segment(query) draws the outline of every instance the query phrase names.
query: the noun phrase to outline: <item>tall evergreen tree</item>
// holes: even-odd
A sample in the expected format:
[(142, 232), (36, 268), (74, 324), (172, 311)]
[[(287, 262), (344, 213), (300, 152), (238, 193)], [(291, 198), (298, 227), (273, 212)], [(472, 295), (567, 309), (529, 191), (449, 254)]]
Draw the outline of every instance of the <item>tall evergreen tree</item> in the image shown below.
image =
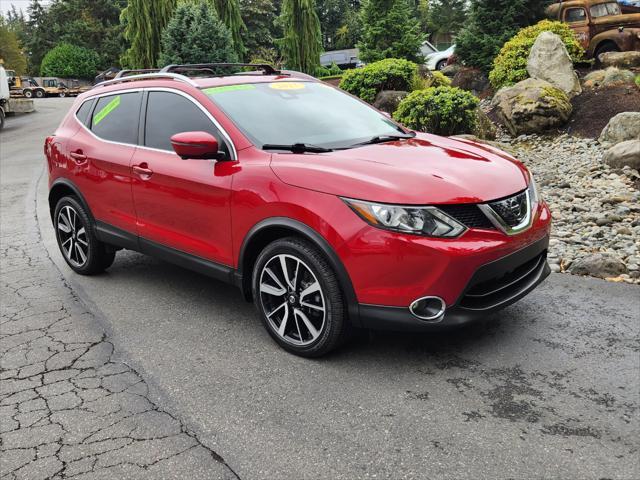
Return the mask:
[(239, 59), (244, 58), (245, 53), (245, 49), (242, 37), (246, 29), (244, 22), (241, 15), (239, 1), (237, 0), (214, 0), (215, 7), (219, 17), (229, 30), (232, 36), (233, 46)]
[(233, 48), (231, 33), (218, 16), (213, 6), (205, 2), (197, 3), (186, 3), (180, 4), (163, 32), (162, 41), (162, 52), (160, 56), (160, 65), (194, 63), (231, 63), (239, 61), (237, 55)]
[(361, 14), (362, 28), (362, 39), (359, 45), (361, 59), (366, 62), (372, 62), (387, 58), (401, 58), (418, 62), (422, 61), (419, 50), (425, 36), (421, 31), (419, 22), (414, 13), (415, 4), (409, 4), (409, 0), (367, 0), (363, 5)]
[(467, 17), (467, 0), (431, 0), (428, 5), (427, 33), (431, 34), (446, 33), (457, 33), (465, 24)]
[(128, 6), (122, 11), (121, 19), (125, 27), (124, 35), (131, 45), (121, 59), (122, 65), (132, 68), (152, 68), (156, 66), (160, 52), (162, 33), (172, 15), (176, 5), (176, 0), (128, 0)]
[(487, 72), (491, 69), (493, 61), (506, 41), (510, 39), (521, 28), (534, 24), (543, 17), (545, 7), (552, 1), (548, 0), (472, 0), (469, 15), (469, 20), (456, 39), (456, 53), (465, 64), (480, 68)]
[(240, 7), (243, 21), (246, 27), (243, 37), (245, 47), (249, 56), (257, 54), (258, 50), (263, 49), (273, 49), (275, 46), (275, 39), (282, 35), (276, 25), (277, 12), (279, 6), (271, 0), (240, 0)]
[(319, 61), (322, 50), (322, 38), (319, 19), (315, 10), (314, 0), (283, 0), (281, 13), (279, 20), (283, 29), (284, 37), (278, 41), (287, 67), (310, 74), (314, 74), (319, 66)]
[(4, 18), (0, 14), (0, 57), (4, 62), (5, 69), (6, 68), (15, 70), (18, 75), (23, 75), (26, 73), (27, 65), (27, 61), (19, 44), (17, 36), (15, 32), (9, 28)]

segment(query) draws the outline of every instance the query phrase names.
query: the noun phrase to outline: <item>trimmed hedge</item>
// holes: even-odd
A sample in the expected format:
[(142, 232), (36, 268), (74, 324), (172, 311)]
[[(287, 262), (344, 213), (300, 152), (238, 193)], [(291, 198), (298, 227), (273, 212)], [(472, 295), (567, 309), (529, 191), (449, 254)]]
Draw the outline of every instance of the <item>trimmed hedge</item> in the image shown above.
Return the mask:
[(441, 86), (414, 91), (401, 101), (393, 117), (401, 123), (412, 129), (447, 136), (467, 133), (471, 133), (475, 130), (477, 119), (477, 109), (480, 101), (470, 93), (455, 87)]
[(418, 68), (415, 63), (402, 59), (387, 59), (369, 64), (362, 68), (345, 71), (339, 86), (342, 89), (352, 94), (357, 96), (366, 102), (373, 103), (378, 93), (383, 90), (412, 91), (418, 79)]
[(95, 51), (82, 47), (65, 43), (61, 43), (47, 52), (42, 61), (40, 69), (40, 74), (45, 77), (77, 78), (88, 79), (93, 79), (97, 73), (100, 59), (98, 55)]
[(493, 68), (489, 75), (489, 79), (495, 90), (505, 86), (510, 86), (528, 78), (527, 63), (530, 52), (539, 34), (545, 31), (550, 31), (560, 36), (570, 56), (575, 63), (584, 59), (584, 50), (579, 43), (573, 31), (568, 25), (561, 22), (544, 20), (534, 25), (520, 30), (512, 39), (505, 43), (497, 57), (494, 59)]
[(319, 77), (324, 77), (337, 76), (342, 75), (343, 72), (341, 68), (337, 66), (335, 62), (334, 62), (328, 67), (319, 66), (316, 70), (315, 76), (321, 78)]

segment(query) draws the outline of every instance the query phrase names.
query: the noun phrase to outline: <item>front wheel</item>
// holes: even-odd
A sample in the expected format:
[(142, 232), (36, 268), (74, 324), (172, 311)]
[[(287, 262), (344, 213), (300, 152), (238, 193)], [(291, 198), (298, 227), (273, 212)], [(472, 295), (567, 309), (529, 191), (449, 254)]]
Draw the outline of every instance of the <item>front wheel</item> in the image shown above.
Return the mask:
[(34, 93), (30, 90), (27, 89), (23, 90), (23, 96), (26, 98), (32, 98), (33, 94)]
[(1, 131), (4, 127), (5, 119), (5, 114), (3, 109), (0, 109), (0, 129)]
[(289, 237), (277, 240), (267, 246), (258, 257), (254, 268), (252, 280), (254, 300), (266, 329), (278, 344), (288, 351), (297, 355), (308, 357), (317, 357), (326, 354), (340, 345), (348, 337), (348, 321), (342, 293), (336, 276), (321, 252), (310, 242), (294, 237)]
[(447, 60), (442, 60), (438, 62), (436, 66), (436, 70), (439, 71), (443, 70), (446, 66), (447, 64)]
[(91, 275), (100, 273), (113, 264), (115, 256), (115, 249), (99, 241), (93, 232), (91, 220), (85, 209), (75, 197), (67, 196), (59, 200), (56, 206), (54, 214), (54, 225), (59, 248), (67, 264), (77, 273), (84, 275)]

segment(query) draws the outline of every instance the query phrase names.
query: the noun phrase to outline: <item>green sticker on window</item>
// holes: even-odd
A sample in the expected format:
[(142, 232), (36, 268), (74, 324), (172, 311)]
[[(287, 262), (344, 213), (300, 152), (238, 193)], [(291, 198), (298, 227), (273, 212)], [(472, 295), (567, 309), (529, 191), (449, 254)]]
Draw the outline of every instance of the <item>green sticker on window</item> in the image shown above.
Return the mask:
[(106, 105), (94, 116), (93, 121), (93, 125), (97, 125), (108, 115), (120, 105), (121, 97), (118, 95)]
[(227, 92), (231, 91), (246, 90), (250, 90), (255, 89), (255, 86), (251, 84), (240, 84), (236, 85), (229, 85), (225, 86), (215, 87), (208, 88), (203, 90), (205, 94), (210, 95), (214, 94)]

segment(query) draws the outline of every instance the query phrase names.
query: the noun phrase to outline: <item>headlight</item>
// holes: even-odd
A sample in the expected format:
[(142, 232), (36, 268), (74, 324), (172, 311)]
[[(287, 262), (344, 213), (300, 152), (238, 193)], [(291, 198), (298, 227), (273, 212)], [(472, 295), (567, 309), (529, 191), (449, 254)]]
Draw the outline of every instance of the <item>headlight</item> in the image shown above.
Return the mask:
[(531, 172), (529, 170), (529, 185), (528, 189), (530, 201), (531, 202), (532, 210), (534, 210), (535, 206), (539, 203), (540, 199), (539, 194), (535, 180)]
[(457, 237), (465, 231), (467, 228), (435, 207), (416, 207), (381, 204), (349, 199), (343, 199), (349, 207), (368, 223), (379, 228), (400, 232), (427, 236), (448, 238)]

